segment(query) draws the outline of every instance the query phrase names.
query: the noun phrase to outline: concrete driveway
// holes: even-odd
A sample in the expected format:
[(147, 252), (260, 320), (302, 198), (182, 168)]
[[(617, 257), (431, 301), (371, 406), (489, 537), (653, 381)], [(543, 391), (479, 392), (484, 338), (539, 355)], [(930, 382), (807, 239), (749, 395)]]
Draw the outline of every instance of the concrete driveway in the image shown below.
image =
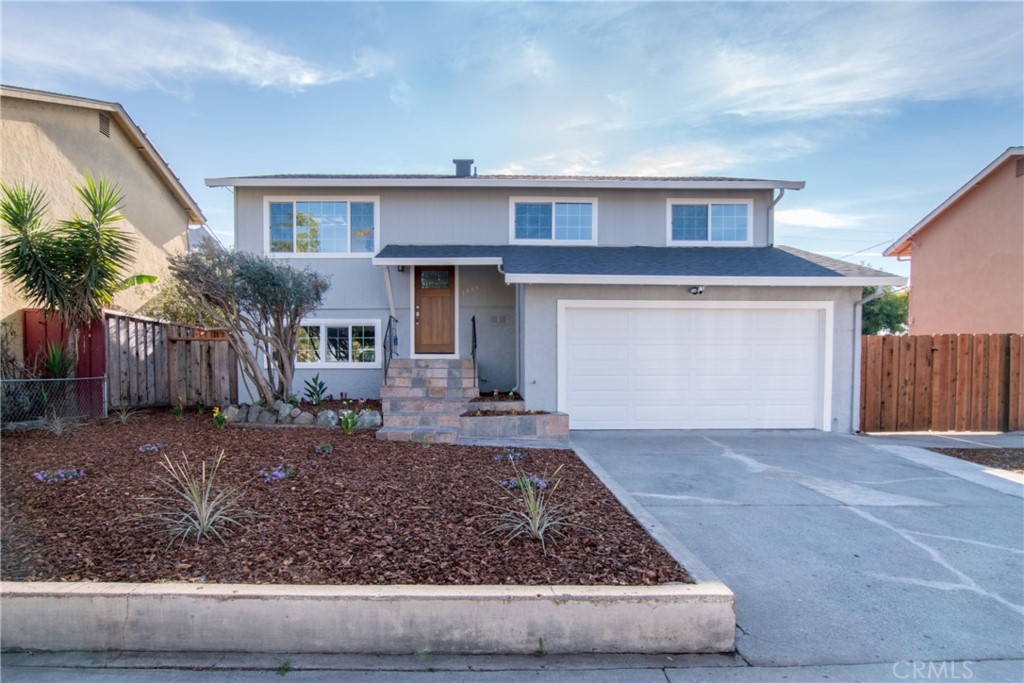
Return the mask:
[[(965, 678), (964, 662), (988, 660), (1024, 660), (1024, 507), (1019, 484), (985, 473), (982, 467), (922, 450), (897, 439), (880, 440), (807, 431), (572, 432), (572, 444), (582, 456), (600, 467), (657, 522), (682, 542), (737, 594), (737, 650), (753, 666), (811, 666), (872, 663), (892, 665), (893, 680), (908, 679), (915, 662), (948, 662), (944, 677)], [(1003, 661), (997, 667), (1024, 681), (1024, 663)]]

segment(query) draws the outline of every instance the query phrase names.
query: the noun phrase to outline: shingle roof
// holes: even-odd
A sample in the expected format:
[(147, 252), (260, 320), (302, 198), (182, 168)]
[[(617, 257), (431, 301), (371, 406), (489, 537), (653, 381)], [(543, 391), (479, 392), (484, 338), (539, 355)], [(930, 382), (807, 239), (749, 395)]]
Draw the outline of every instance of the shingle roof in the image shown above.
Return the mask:
[(891, 274), (785, 246), (728, 248), (716, 247), (659, 247), (478, 245), (388, 245), (377, 255), (376, 259), (429, 259), (433, 261), (444, 259), (462, 260), (490, 258), (500, 259), (505, 273), (509, 275), (550, 275), (708, 277), (756, 278), (835, 278), (837, 286), (851, 278), (897, 278)]

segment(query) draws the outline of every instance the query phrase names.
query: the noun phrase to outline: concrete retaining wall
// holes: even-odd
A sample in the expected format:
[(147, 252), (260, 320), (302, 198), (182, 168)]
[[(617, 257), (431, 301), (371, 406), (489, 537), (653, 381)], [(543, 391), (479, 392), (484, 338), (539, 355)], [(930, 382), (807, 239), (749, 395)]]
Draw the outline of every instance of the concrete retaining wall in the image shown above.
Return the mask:
[(695, 653), (732, 651), (734, 644), (735, 613), (733, 593), (722, 583), (642, 587), (570, 586), (270, 586), (210, 584), (6, 583), (2, 587), (0, 645), (3, 649), (274, 652), (293, 653), (413, 653), (426, 648), (435, 653), (559, 653), (574, 652)]

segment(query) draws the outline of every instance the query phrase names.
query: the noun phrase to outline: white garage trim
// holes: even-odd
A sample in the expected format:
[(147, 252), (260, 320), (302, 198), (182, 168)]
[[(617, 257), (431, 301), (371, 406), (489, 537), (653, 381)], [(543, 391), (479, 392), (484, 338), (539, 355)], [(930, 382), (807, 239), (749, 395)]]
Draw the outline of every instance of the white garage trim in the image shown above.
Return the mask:
[(568, 411), (567, 390), (568, 361), (567, 356), (567, 310), (574, 309), (691, 309), (712, 311), (723, 310), (815, 310), (822, 312), (820, 368), (820, 415), (816, 426), (823, 431), (831, 431), (832, 419), (833, 351), (834, 302), (830, 301), (668, 301), (656, 300), (644, 301), (622, 300), (557, 300), (557, 343), (556, 352), (557, 374), (557, 405), (559, 411)]

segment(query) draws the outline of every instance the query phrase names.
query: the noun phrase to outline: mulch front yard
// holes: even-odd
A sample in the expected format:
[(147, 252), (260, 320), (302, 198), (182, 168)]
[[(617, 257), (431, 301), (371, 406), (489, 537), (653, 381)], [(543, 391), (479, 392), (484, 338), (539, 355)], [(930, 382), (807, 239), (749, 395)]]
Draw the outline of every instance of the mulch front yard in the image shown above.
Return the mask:
[[(340, 429), (234, 427), (217, 431), (208, 412), (201, 416), (190, 410), (179, 422), (167, 410), (139, 414), (126, 425), (111, 421), (85, 424), (60, 437), (39, 430), (4, 434), (0, 456), (2, 495), (0, 574), (5, 581), (190, 581), (297, 584), (650, 584), (690, 581), (683, 570), (646, 533), (570, 450), (523, 450), (522, 471), (547, 476), (562, 466), (556, 499), (582, 528), (572, 528), (543, 553), (537, 541), (488, 534), (487, 506), (513, 502), (495, 481), (515, 476), (510, 464), (493, 460), (502, 449), (376, 441), (372, 431), (345, 437)], [(155, 536), (134, 516), (154, 512), (155, 504), (142, 499), (168, 493), (154, 479), (164, 453), (178, 460), (184, 451), (192, 462), (211, 461), (223, 448), (227, 454), (219, 475), (222, 484), (245, 487), (241, 505), (260, 514), (244, 532), (232, 532), (225, 545), (215, 541), (168, 545), (168, 536)], [(61, 483), (43, 483), (33, 478), (35, 472), (70, 467), (83, 468), (86, 477)], [(294, 477), (267, 483), (257, 473), (281, 465), (294, 468)], [(161, 444), (162, 452), (139, 452), (145, 444)], [(315, 452), (319, 444), (330, 443), (334, 450), (328, 455)]]
[(932, 451), (973, 462), (988, 467), (1003, 469), (1018, 473), (1024, 474), (1024, 448), (931, 448)]

